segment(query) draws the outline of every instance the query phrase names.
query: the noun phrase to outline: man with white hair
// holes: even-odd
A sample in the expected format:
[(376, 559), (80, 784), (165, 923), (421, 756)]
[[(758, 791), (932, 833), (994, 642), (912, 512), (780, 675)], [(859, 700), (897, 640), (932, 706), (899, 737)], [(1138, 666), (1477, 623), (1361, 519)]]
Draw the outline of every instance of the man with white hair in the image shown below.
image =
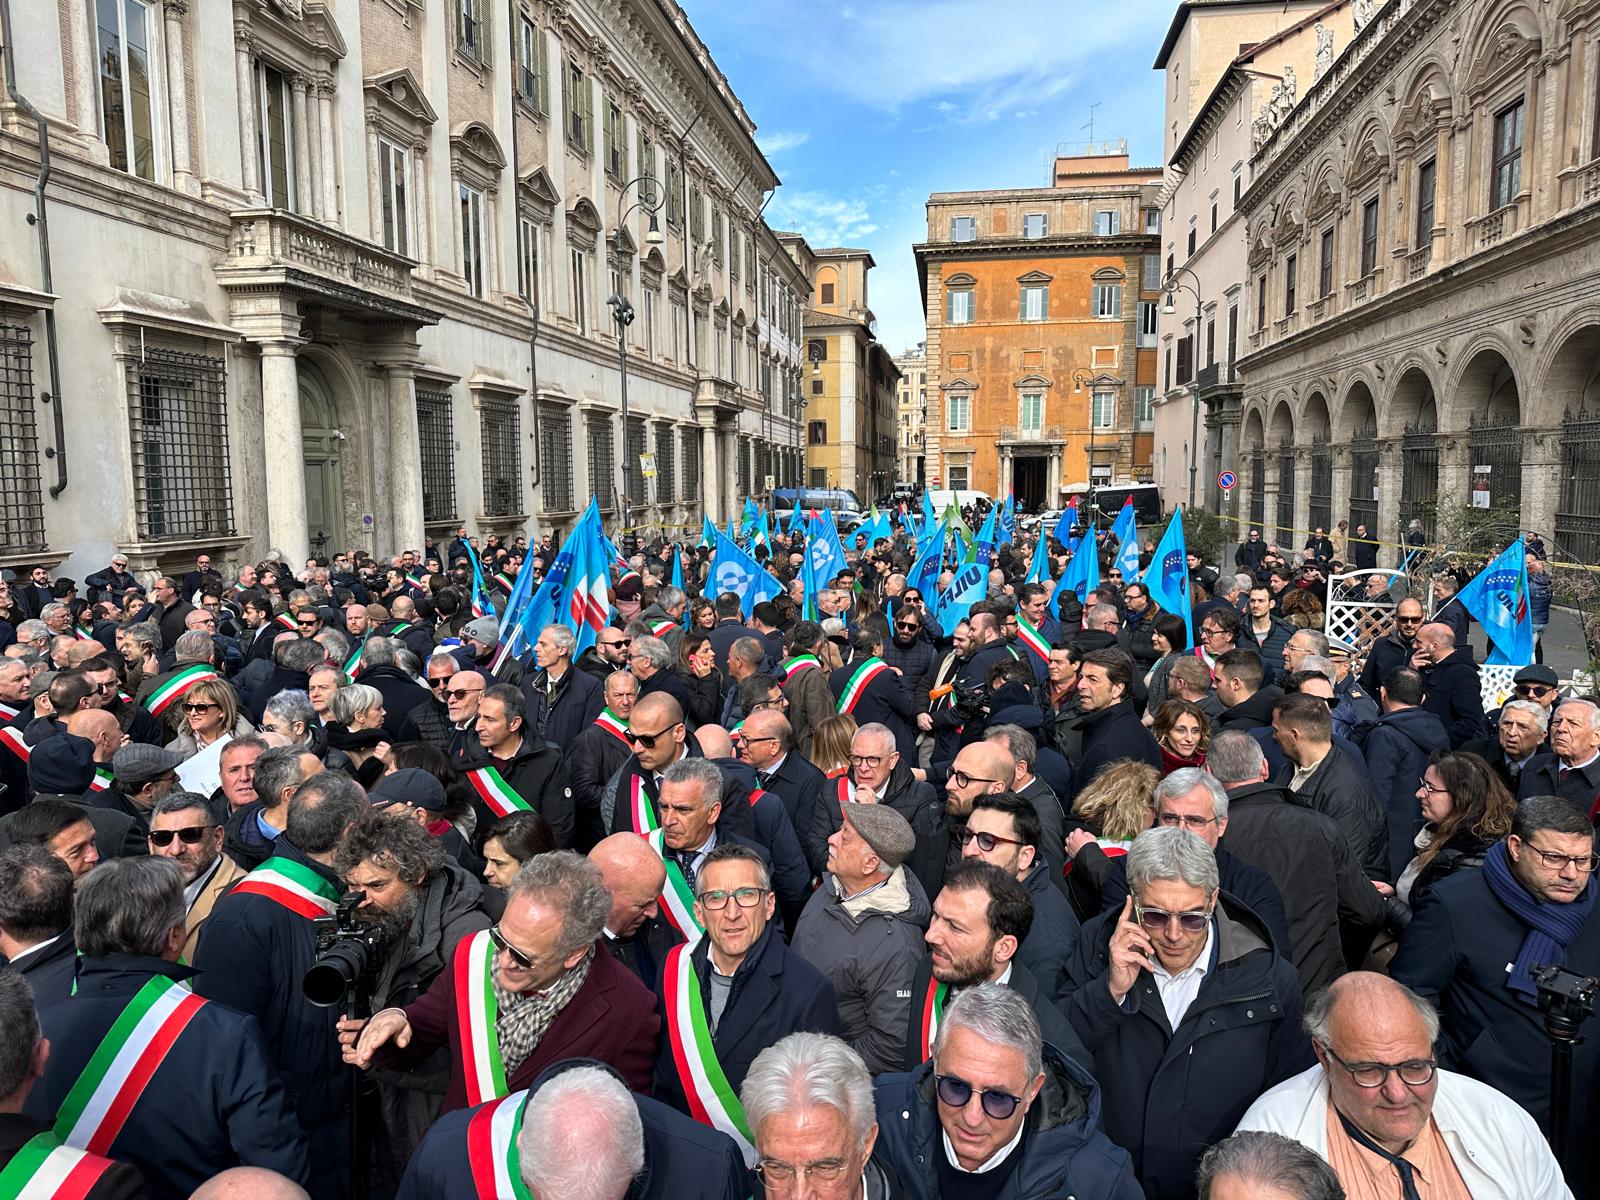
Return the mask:
[(874, 1087), (880, 1131), (874, 1156), (888, 1177), (893, 1194), (927, 1200), (933, 1197), (1071, 1195), (1078, 1200), (1144, 1200), (1126, 1153), (1099, 1130), (1099, 1090), (1088, 1071), (1042, 1040), (1034, 1011), (1026, 999), (1001, 984), (986, 982), (964, 991), (941, 1015), (931, 1057), (911, 1072), (879, 1076)]
[(1539, 702), (1529, 699), (1518, 699), (1507, 702), (1500, 710), (1494, 733), (1489, 737), (1470, 742), (1461, 747), (1464, 752), (1477, 754), (1485, 760), (1514, 795), (1519, 789), (1519, 777), (1524, 768), (1543, 751), (1550, 722), (1550, 712)]
[[(741, 1200), (748, 1195), (743, 1162), (732, 1139), (654, 1100), (633, 1094), (613, 1072), (592, 1060), (571, 1060), (553, 1065), (530, 1088), (477, 1107), (447, 1114), (433, 1125), (409, 1163), (394, 1200), (437, 1200), (444, 1197), (531, 1195), (536, 1200), (677, 1200), (689, 1196), (711, 1200)], [(483, 1193), (478, 1182), (487, 1172), (499, 1190)]]
[(888, 1200), (889, 1184), (882, 1167), (871, 1158), (878, 1135), (872, 1080), (861, 1057), (842, 1040), (825, 1034), (801, 1032), (783, 1038), (756, 1057), (740, 1094), (759, 1158), (755, 1169), (770, 1196), (790, 1195), (797, 1186), (834, 1200)]
[(524, 675), (521, 686), (528, 699), (528, 726), (532, 735), (564, 749), (598, 718), (605, 704), (603, 685), (594, 676), (574, 668), (577, 637), (566, 625), (550, 624), (541, 631), (535, 643), (534, 654), (537, 670)]
[(1550, 722), (1550, 739), (1553, 752), (1534, 755), (1520, 773), (1518, 781), (1518, 797), (1558, 795), (1570, 800), (1593, 818), (1600, 809), (1600, 707), (1588, 700), (1569, 700), (1557, 706)]
[(1221, 889), (1213, 848), (1185, 828), (1169, 826), (1141, 833), (1128, 853), (1125, 865), (1130, 894), (1120, 911), (1103, 913), (1086, 924), (1068, 969), (1072, 993), (1065, 1009), (1075, 1029), (1093, 1054), (1102, 1092), (1103, 1126), (1112, 1140), (1129, 1151), (1141, 1184), (1150, 1196), (1187, 1196), (1200, 1153), (1229, 1132), (1259, 1093), (1301, 1070), (1309, 1059), (1307, 1041), (1299, 1026), (1302, 990), (1292, 965), (1274, 949), (1272, 936), (1257, 915)]
[(1534, 1121), (1512, 1101), (1488, 1085), (1438, 1067), (1439, 1018), (1428, 1002), (1398, 983), (1371, 972), (1350, 973), (1313, 998), (1304, 1018), (1318, 1063), (1266, 1092), (1246, 1111), (1237, 1128), (1282, 1133), (1327, 1159), (1349, 1196), (1512, 1196), (1525, 1200), (1570, 1200), (1571, 1194)]

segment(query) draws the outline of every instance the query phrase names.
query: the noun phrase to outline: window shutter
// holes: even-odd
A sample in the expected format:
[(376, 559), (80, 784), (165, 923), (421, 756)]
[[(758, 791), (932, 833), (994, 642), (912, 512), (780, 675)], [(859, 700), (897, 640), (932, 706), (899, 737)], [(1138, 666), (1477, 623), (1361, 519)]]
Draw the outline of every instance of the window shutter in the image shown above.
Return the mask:
[(541, 114), (548, 115), (550, 106), (548, 48), (546, 36), (542, 29), (535, 27), (534, 36), (537, 79), (537, 94), (534, 101)]
[(1019, 289), (1019, 320), (1025, 321), (1029, 318), (1028, 307), (1028, 288), (1025, 286)]
[(1193, 340), (1192, 335), (1180, 339), (1177, 343), (1177, 369), (1178, 383), (1183, 384), (1189, 382), (1192, 376)]
[(583, 90), (585, 149), (592, 153), (595, 148), (594, 103), (594, 86), (591, 80), (585, 77)]
[(572, 115), (572, 100), (570, 84), (571, 71), (564, 62), (560, 82), (562, 106), (563, 110), (562, 119), (569, 131), (571, 129)]

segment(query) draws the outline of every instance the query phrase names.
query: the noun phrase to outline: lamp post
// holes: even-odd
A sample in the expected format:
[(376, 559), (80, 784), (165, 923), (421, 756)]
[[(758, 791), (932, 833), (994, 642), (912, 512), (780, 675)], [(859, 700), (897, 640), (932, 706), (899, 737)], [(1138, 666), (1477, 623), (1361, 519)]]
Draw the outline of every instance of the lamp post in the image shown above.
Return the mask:
[[(635, 310), (627, 296), (615, 293), (607, 299), (617, 330), (619, 361), (621, 417), (623, 440), (622, 453), (619, 457), (619, 485), (616, 490), (616, 503), (619, 519), (619, 530), (631, 528), (630, 508), (632, 499), (627, 492), (627, 477), (630, 452), (629, 435), (627, 348), (626, 341), (628, 328), (635, 318)], [(624, 220), (636, 209), (642, 208), (650, 214), (648, 228), (644, 241), (645, 246), (659, 246), (665, 242), (656, 215), (663, 202), (658, 183), (651, 177), (646, 174), (629, 181), (622, 188), (618, 200), (618, 216), (610, 239), (614, 251), (620, 244)], [(622, 206), (628, 191), (637, 185), (639, 189), (637, 199), (625, 211)]]
[[(1088, 516), (1092, 518), (1093, 501), (1095, 485), (1094, 476), (1094, 450), (1096, 434), (1093, 393), (1091, 390), (1090, 410), (1088, 423), (1089, 427), (1089, 445), (1086, 465), (1090, 512)], [(1084, 386), (1092, 383), (1093, 373), (1085, 368), (1077, 368), (1071, 373), (1075, 394), (1081, 394)]]
[[(1203, 304), (1198, 276), (1186, 266), (1177, 266), (1170, 272), (1163, 284), (1164, 299), (1162, 314), (1175, 315), (1175, 293), (1181, 290), (1194, 296), (1196, 304), (1196, 320), (1194, 332), (1194, 347), (1191, 354), (1192, 410), (1189, 469), (1188, 508), (1193, 509), (1196, 502), (1196, 483), (1199, 451), (1197, 443), (1198, 435), (1199, 405), (1198, 365), (1200, 338), (1203, 319)], [(1178, 282), (1179, 275), (1187, 275), (1193, 282), (1193, 286)]]

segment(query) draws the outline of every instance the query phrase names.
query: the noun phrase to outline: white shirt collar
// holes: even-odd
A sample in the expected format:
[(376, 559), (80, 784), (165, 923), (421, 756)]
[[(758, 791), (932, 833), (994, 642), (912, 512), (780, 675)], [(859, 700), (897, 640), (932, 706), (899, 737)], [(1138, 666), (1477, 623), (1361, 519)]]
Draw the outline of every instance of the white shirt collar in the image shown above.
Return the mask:
[(940, 1131), (947, 1160), (957, 1171), (968, 1174), (981, 1174), (990, 1172), (1001, 1164), (1019, 1143), (1025, 1131), (1026, 1121), (1020, 1122), (1016, 1133), (1010, 1141), (998, 1150), (987, 1160), (971, 1171), (959, 1164), (956, 1153), (947, 1133)]
[(1158, 956), (1152, 958), (1152, 975), (1158, 980), (1158, 985), (1164, 981), (1179, 981), (1187, 979), (1192, 975), (1202, 977), (1208, 972), (1211, 955), (1215, 939), (1215, 927), (1216, 923), (1214, 919), (1208, 921), (1206, 940), (1198, 956), (1190, 966), (1176, 973), (1170, 972), (1161, 962)]

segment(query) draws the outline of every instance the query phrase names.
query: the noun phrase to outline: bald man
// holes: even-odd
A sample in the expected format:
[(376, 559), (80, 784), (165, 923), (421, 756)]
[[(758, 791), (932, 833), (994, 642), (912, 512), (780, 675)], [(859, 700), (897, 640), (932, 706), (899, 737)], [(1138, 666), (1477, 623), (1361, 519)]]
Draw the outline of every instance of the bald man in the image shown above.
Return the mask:
[(303, 1188), (274, 1171), (256, 1167), (235, 1167), (222, 1172), (203, 1184), (191, 1194), (190, 1200), (309, 1200), (308, 1194)]
[(435, 641), (434, 622), (429, 618), (424, 618), (419, 615), (417, 604), (410, 595), (400, 595), (393, 600), (390, 607), (391, 621), (381, 634), (399, 640), (418, 657), (418, 662), (424, 662), (433, 649)]
[(616, 833), (601, 840), (587, 855), (601, 873), (602, 880), (612, 899), (612, 908), (604, 929), (603, 944), (615, 959), (653, 989), (666, 951), (683, 940), (682, 935), (659, 914), (659, 898), (667, 876), (663, 862), (645, 840), (632, 833)]
[(634, 706), (626, 736), (634, 751), (608, 781), (601, 795), (601, 813), (605, 828), (612, 832), (648, 833), (658, 819), (653, 808), (660, 793), (660, 777), (667, 768), (684, 757), (698, 754), (698, 747), (689, 743), (683, 709), (677, 700), (668, 693), (656, 692), (640, 698)]
[(999, 742), (979, 741), (963, 747), (953, 760), (946, 784), (946, 813), (950, 826), (951, 840), (950, 847), (952, 863), (963, 856), (958, 836), (964, 829), (976, 798), (983, 794), (993, 794), (1010, 790), (1016, 769), (1016, 760), (1007, 746)]
[(1452, 749), (1459, 749), (1467, 742), (1487, 736), (1488, 724), (1482, 704), (1479, 674), (1470, 645), (1457, 646), (1455, 634), (1448, 624), (1432, 622), (1422, 626), (1416, 637), (1412, 664), (1423, 676), (1426, 690), (1421, 707), (1437, 716), (1446, 729)]

